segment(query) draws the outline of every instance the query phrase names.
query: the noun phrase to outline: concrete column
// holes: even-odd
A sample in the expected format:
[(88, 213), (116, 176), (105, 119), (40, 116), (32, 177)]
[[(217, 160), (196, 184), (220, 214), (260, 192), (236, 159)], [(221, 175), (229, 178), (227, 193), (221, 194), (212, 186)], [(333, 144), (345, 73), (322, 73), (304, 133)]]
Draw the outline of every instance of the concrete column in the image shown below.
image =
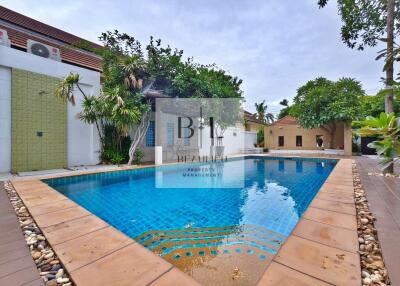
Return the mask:
[(351, 156), (352, 154), (352, 133), (351, 122), (345, 122), (344, 125), (344, 138), (343, 136), (344, 142), (344, 154), (347, 156)]

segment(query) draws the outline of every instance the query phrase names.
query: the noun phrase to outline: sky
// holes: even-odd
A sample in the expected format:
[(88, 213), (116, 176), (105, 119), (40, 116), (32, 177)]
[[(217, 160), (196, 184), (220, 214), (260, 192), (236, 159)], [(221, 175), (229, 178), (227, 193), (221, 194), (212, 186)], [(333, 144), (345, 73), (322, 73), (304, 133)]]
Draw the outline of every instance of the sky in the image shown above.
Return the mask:
[(133, 36), (145, 46), (148, 42), (151, 35), (162, 39), (163, 43), (184, 50), (184, 57), (194, 57), (195, 61), (204, 64), (215, 63), (220, 67), (243, 80), (242, 89), (246, 100), (245, 109), (255, 112), (254, 103), (265, 100), (269, 108), (268, 111), (276, 114), (281, 108), (279, 102), (285, 98), (290, 101), (295, 95), (298, 87), (319, 76), (334, 80), (344, 77), (354, 78), (361, 82), (367, 94), (375, 94), (382, 86), (381, 80), (383, 63), (375, 60), (379, 47), (369, 48), (362, 52), (351, 49), (341, 42), (340, 35), (341, 22), (335, 1), (331, 1), (325, 9), (318, 9), (317, 0), (219, 0), (132, 0), (128, 1), (116, 0), (61, 1), (43, 0), (33, 5), (32, 0), (0, 0), (0, 4), (8, 8), (96, 43), (98, 36), (104, 31), (117, 29)]

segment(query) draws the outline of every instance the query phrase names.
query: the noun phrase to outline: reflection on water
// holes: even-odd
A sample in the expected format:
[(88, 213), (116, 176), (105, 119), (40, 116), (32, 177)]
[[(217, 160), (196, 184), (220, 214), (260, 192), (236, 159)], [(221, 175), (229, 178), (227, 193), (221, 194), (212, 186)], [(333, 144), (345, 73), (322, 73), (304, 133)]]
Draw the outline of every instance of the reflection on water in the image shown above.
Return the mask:
[[(294, 160), (249, 158), (245, 160), (233, 160), (225, 163), (202, 165), (203, 167), (214, 168), (222, 175), (218, 177), (182, 177), (182, 172), (186, 172), (188, 168), (198, 165), (180, 165), (74, 177), (47, 181), (50, 185), (104, 220), (206, 285), (254, 285), (264, 271), (284, 240), (290, 233), (333, 168), (334, 161)], [(168, 188), (169, 184), (177, 187)], [(238, 184), (242, 187), (232, 187)], [(161, 184), (161, 188), (156, 187)]]

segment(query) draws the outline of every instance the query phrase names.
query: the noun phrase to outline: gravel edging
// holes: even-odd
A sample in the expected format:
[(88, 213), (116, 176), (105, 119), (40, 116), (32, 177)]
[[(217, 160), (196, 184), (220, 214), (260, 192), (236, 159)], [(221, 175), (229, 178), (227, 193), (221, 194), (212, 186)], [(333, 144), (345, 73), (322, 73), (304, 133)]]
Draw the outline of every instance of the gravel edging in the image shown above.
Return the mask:
[(23, 233), (33, 259), (41, 277), (46, 286), (70, 286), (74, 285), (58, 258), (55, 252), (51, 247), (40, 229), (36, 224), (23, 202), (9, 181), (4, 183), (4, 188), (17, 216)]
[(360, 178), (355, 161), (352, 162), (353, 181), (355, 196), (355, 202), (357, 214), (357, 228), (359, 244), (359, 250), (361, 266), (362, 281), (362, 285), (391, 285), (390, 282), (387, 269), (386, 269), (380, 246), (378, 239), (377, 231), (374, 225), (375, 217), (370, 211), (368, 202)]

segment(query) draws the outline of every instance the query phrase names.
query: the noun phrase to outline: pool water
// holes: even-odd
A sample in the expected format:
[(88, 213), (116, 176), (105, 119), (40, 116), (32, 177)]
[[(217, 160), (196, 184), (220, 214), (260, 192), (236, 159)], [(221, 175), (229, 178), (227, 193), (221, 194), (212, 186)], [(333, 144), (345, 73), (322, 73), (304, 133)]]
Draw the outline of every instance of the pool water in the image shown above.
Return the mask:
[(286, 238), (291, 232), (336, 164), (336, 160), (329, 160), (294, 158), (247, 157), (223, 162), (182, 164), (94, 174), (46, 180), (49, 185), (116, 228), (178, 267), (205, 285), (255, 285)]

